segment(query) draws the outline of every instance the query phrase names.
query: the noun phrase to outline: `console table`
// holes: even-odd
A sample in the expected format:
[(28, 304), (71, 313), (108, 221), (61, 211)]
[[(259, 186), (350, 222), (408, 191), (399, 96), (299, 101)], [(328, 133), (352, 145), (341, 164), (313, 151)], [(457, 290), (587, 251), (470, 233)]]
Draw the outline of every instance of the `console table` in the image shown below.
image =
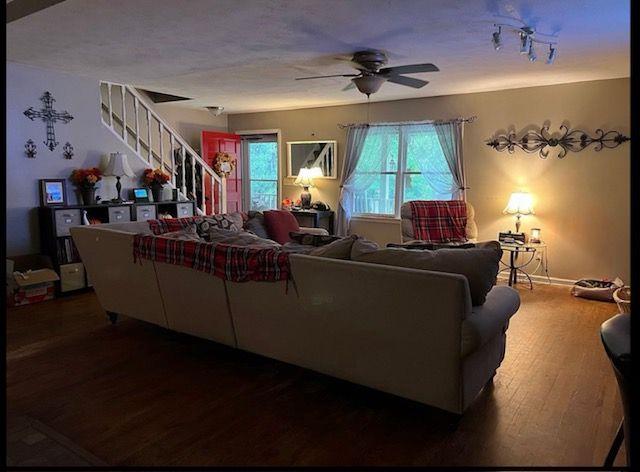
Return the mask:
[[(499, 261), (506, 267), (499, 271), (509, 270), (509, 278), (508, 285), (511, 286), (517, 284), (518, 272), (524, 275), (528, 280), (531, 291), (534, 287), (530, 275), (523, 268), (529, 266), (536, 257), (536, 254), (539, 254), (539, 263), (534, 272), (542, 267), (549, 281), (548, 266), (546, 256), (546, 244), (542, 243), (527, 243), (523, 244), (511, 243), (501, 243), (500, 245), (503, 251), (509, 252), (509, 264)], [(523, 257), (528, 257), (528, 259), (518, 264), (518, 256), (523, 253)]]
[(325, 228), (332, 236), (334, 233), (334, 211), (329, 210), (321, 211), (311, 209), (309, 210), (290, 210), (298, 222), (300, 226), (318, 228)]

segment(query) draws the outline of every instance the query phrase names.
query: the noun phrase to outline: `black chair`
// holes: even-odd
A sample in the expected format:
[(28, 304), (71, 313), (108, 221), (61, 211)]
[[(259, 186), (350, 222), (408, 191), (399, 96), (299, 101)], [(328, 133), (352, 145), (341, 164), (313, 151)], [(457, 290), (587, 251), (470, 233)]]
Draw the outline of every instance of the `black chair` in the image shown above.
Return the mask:
[(604, 467), (612, 467), (616, 456), (624, 438), (627, 460), (627, 466), (631, 468), (631, 455), (632, 451), (630, 439), (631, 425), (630, 414), (631, 392), (631, 364), (630, 341), (630, 314), (619, 314), (604, 322), (601, 327), (601, 338), (606, 352), (611, 362), (617, 380), (623, 407), (623, 418), (604, 463)]

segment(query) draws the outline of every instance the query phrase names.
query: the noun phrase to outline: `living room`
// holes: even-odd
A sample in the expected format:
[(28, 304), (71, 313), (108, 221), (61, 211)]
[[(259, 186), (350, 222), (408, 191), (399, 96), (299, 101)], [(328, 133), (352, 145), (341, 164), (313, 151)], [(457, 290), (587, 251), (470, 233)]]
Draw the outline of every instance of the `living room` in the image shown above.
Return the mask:
[(306, 1), (95, 1), (89, 9), (79, 0), (28, 2), (7, 2), (7, 460), (9, 466), (327, 466), (399, 465), (479, 467), (520, 466), (620, 467), (630, 464), (627, 373), (630, 301), (631, 260), (630, 2), (479, 2), (346, 0), (340, 2)]

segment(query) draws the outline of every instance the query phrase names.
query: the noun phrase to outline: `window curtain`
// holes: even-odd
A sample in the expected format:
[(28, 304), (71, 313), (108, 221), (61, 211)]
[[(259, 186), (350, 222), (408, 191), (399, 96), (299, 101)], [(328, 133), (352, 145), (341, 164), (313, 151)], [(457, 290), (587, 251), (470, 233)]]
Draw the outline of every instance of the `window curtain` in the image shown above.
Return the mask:
[(367, 188), (371, 183), (355, 172), (360, 158), (369, 129), (368, 125), (348, 127), (346, 145), (340, 183), (340, 193), (339, 206), (337, 210), (336, 234), (342, 236), (346, 236), (349, 228), (349, 222), (352, 213), (354, 197), (357, 193)]
[(450, 122), (434, 123), (434, 127), (436, 132), (448, 166), (453, 178), (456, 187), (452, 193), (452, 199), (466, 200), (466, 179), (464, 171), (462, 144), (463, 129), (464, 123), (460, 121)]

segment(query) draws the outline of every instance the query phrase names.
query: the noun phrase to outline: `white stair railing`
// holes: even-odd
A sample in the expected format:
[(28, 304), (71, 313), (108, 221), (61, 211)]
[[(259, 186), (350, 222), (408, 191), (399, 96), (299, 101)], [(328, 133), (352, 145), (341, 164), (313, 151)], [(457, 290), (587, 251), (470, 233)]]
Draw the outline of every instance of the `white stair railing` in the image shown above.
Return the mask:
[(196, 201), (196, 205), (200, 214), (227, 213), (226, 193), (226, 179), (218, 175), (198, 153), (193, 150), (189, 144), (158, 115), (141, 95), (132, 86), (100, 81), (100, 102), (102, 122), (142, 160), (152, 168), (161, 168), (171, 176), (171, 185), (188, 198)]

